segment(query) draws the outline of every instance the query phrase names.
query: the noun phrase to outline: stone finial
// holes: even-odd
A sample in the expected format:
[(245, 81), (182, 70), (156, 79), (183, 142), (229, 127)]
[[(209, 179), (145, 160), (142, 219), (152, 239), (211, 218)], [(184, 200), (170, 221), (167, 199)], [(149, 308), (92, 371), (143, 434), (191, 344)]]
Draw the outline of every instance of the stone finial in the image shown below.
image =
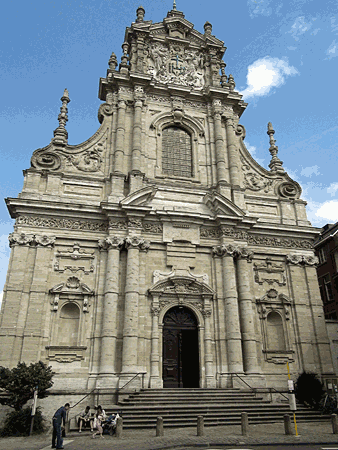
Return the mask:
[(173, 10), (177, 11), (175, 10), (177, 10), (176, 4), (176, 0), (173, 0)]
[(120, 67), (125, 68), (127, 68), (128, 64), (128, 43), (126, 42), (125, 41), (122, 45), (123, 54), (121, 58), (121, 63)]
[(208, 20), (204, 25), (205, 35), (211, 35), (212, 30), (212, 26), (210, 22), (209, 24)]
[(268, 124), (268, 129), (267, 134), (269, 135), (270, 139), (270, 146), (269, 151), (272, 157), (269, 166), (272, 172), (283, 173), (285, 172), (283, 166), (282, 168), (283, 163), (278, 157), (277, 155), (278, 151), (278, 146), (275, 145), (276, 142), (274, 138), (275, 131), (270, 121)]
[(109, 68), (112, 70), (116, 70), (116, 68), (118, 65), (116, 54), (113, 52), (110, 57), (109, 61), (108, 62)]
[(221, 70), (221, 83), (222, 87), (226, 87), (227, 85), (227, 77), (225, 73), (225, 71), (226, 63), (223, 61), (222, 60), (220, 64)]
[(143, 22), (145, 13), (145, 8), (144, 10), (143, 6), (139, 6), (136, 11), (137, 17), (136, 22), (138, 23)]
[(65, 88), (62, 98), (61, 96), (62, 105), (60, 109), (60, 113), (58, 116), (59, 125), (54, 131), (54, 137), (51, 142), (53, 142), (60, 145), (67, 145), (68, 133), (65, 127), (68, 120), (68, 117), (67, 112), (68, 114), (67, 104), (70, 102), (68, 90), (66, 89)]
[(231, 74), (229, 74), (228, 83), (230, 91), (233, 91), (234, 90), (236, 86), (233, 75)]

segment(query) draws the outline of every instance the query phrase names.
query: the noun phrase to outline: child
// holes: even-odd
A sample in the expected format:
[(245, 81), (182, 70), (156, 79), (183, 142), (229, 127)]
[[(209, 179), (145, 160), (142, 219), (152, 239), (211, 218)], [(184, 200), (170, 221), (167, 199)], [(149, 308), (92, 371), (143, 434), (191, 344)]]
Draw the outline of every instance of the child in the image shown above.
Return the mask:
[(102, 424), (103, 416), (103, 415), (98, 412), (97, 413), (95, 417), (94, 424), (94, 428), (98, 429), (97, 430), (93, 435), (92, 438), (95, 438), (98, 433), (100, 434), (101, 438), (104, 438), (102, 434), (103, 432)]

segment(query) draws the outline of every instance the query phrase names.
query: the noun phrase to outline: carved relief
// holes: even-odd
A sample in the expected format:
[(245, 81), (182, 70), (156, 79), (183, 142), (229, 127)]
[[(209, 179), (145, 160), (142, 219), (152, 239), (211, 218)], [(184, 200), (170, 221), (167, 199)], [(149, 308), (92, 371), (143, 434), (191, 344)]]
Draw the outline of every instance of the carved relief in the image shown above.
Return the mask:
[(16, 244), (16, 245), (35, 246), (50, 247), (54, 246), (56, 238), (55, 236), (40, 235), (36, 235), (21, 233), (17, 233), (13, 232), (8, 236), (9, 242), (9, 246), (11, 247)]
[(100, 250), (109, 250), (110, 248), (115, 249), (121, 249), (124, 243), (124, 239), (121, 238), (116, 236), (111, 236), (104, 239), (98, 241), (98, 245)]
[(48, 353), (47, 357), (50, 361), (54, 361), (60, 363), (71, 363), (75, 361), (80, 361), (84, 359), (84, 353), (87, 347), (83, 346), (45, 346)]
[(60, 156), (56, 153), (51, 151), (43, 151), (35, 152), (34, 153), (31, 159), (31, 166), (35, 168), (38, 168), (50, 170), (56, 170), (60, 168), (61, 164), (61, 160)]
[(87, 285), (81, 282), (79, 278), (72, 276), (67, 279), (66, 282), (61, 283), (55, 286), (49, 291), (53, 297), (51, 303), (52, 307), (52, 311), (56, 312), (58, 310), (60, 299), (67, 300), (70, 295), (78, 301), (82, 301), (82, 309), (84, 313), (88, 313), (88, 308), (91, 306), (88, 299), (94, 295), (94, 291), (90, 289)]
[(217, 239), (222, 236), (227, 236), (232, 237), (235, 239), (239, 239), (246, 240), (249, 245), (272, 247), (290, 248), (297, 249), (313, 249), (313, 240), (298, 239), (290, 238), (280, 238), (256, 235), (247, 233), (243, 231), (228, 227), (222, 227), (222, 229), (218, 227), (201, 227), (200, 236), (205, 239)]
[(127, 222), (123, 220), (109, 220), (109, 229), (116, 229), (123, 230), (127, 230), (128, 226), (127, 227)]
[(304, 255), (294, 254), (290, 254), (286, 256), (286, 259), (287, 263), (297, 265), (305, 265), (314, 266), (318, 265), (319, 261), (318, 257), (314, 255)]
[(66, 168), (80, 170), (78, 171), (92, 173), (100, 171), (102, 166), (102, 154), (104, 150), (104, 147), (102, 143), (98, 143), (94, 148), (83, 150), (78, 150), (58, 149), (54, 151), (44, 149), (35, 151), (31, 159), (31, 166), (35, 168), (53, 171), (60, 169), (62, 165)]
[(272, 192), (273, 188), (273, 182), (276, 180), (266, 178), (262, 176), (257, 174), (256, 172), (252, 170), (251, 166), (246, 162), (242, 156), (240, 157), (244, 174), (244, 184), (247, 189), (252, 190), (257, 192), (263, 190), (265, 193)]
[[(75, 273), (79, 271), (83, 271), (86, 275), (94, 271), (94, 253), (86, 253), (86, 251), (80, 248), (80, 245), (76, 242), (75, 242), (72, 249), (64, 252), (58, 251), (55, 255), (56, 261), (54, 264), (54, 270), (60, 273), (64, 273), (67, 269), (73, 273)], [(69, 264), (75, 261), (79, 261), (80, 263), (84, 263), (84, 265), (79, 265)]]
[(67, 157), (67, 166), (72, 165), (81, 171), (86, 172), (96, 172), (100, 170), (102, 165), (102, 159), (101, 155), (103, 150), (102, 144), (98, 144), (94, 149), (85, 151), (84, 153), (75, 156), (71, 155)]
[[(260, 319), (263, 339), (263, 353), (266, 361), (276, 364), (284, 364), (288, 361), (294, 361), (293, 352), (290, 345), (290, 339), (289, 322), (291, 318), (291, 312), (292, 302), (286, 295), (277, 293), (279, 292), (274, 289), (268, 290), (264, 296), (256, 300), (258, 314)], [(271, 334), (274, 335), (273, 344), (270, 340)], [(276, 319), (271, 321), (272, 318)]]
[(285, 270), (284, 266), (282, 265), (273, 264), (271, 258), (267, 257), (264, 264), (254, 263), (255, 282), (261, 285), (265, 282), (271, 285), (274, 283), (276, 283), (280, 286), (286, 285), (286, 281)]
[(129, 237), (125, 238), (125, 246), (127, 249), (131, 247), (138, 248), (143, 251), (147, 251), (150, 247), (150, 242), (140, 237), (134, 236), (133, 237)]
[(142, 227), (144, 232), (154, 233), (155, 234), (159, 234), (163, 233), (163, 225), (160, 223), (143, 223), (143, 225)]
[(152, 75), (154, 80), (164, 84), (170, 84), (168, 83), (190, 86), (196, 89), (201, 89), (205, 85), (204, 72), (204, 67), (203, 54), (195, 50), (185, 48), (179, 44), (173, 44), (168, 47), (163, 44), (154, 43), (149, 47), (148, 56), (148, 73)]
[(282, 197), (285, 198), (294, 199), (299, 198), (301, 193), (301, 189), (298, 184), (294, 182), (288, 181), (280, 183), (277, 187), (277, 194)]
[(251, 262), (253, 258), (254, 252), (245, 247), (240, 247), (233, 245), (221, 245), (219, 246), (213, 247), (213, 252), (214, 256), (218, 256), (222, 257), (228, 255), (232, 256), (234, 258), (240, 258), (247, 259), (248, 262)]
[(98, 222), (86, 220), (66, 219), (51, 218), (47, 218), (35, 216), (19, 216), (16, 221), (16, 225), (24, 225), (36, 227), (53, 228), (68, 229), (72, 230), (89, 231), (108, 231), (108, 226), (107, 222)]

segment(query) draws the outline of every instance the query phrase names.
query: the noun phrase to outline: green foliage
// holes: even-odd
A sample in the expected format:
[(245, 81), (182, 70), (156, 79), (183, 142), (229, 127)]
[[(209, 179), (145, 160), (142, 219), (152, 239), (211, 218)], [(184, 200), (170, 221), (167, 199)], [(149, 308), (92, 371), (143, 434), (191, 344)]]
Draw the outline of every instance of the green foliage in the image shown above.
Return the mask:
[(304, 371), (298, 378), (295, 385), (295, 394), (298, 401), (303, 404), (317, 409), (324, 394), (323, 386), (316, 373), (308, 372)]
[[(31, 422), (31, 409), (29, 406), (18, 411), (13, 411), (7, 414), (6, 418), (4, 422), (4, 427), (0, 431), (0, 437), (11, 436), (28, 436), (29, 434)], [(41, 413), (41, 408), (37, 406), (36, 412), (34, 418), (33, 433), (38, 434), (42, 433), (46, 430), (43, 417)]]
[(0, 396), (0, 404), (6, 405), (12, 407), (19, 412), (28, 401), (33, 398), (34, 391), (37, 385), (38, 387), (38, 398), (45, 398), (48, 394), (47, 390), (54, 384), (52, 380), (54, 373), (51, 367), (40, 361), (37, 363), (32, 363), (28, 366), (24, 363), (18, 363), (17, 367), (11, 369), (5, 368), (0, 366), (0, 389), (7, 395)]

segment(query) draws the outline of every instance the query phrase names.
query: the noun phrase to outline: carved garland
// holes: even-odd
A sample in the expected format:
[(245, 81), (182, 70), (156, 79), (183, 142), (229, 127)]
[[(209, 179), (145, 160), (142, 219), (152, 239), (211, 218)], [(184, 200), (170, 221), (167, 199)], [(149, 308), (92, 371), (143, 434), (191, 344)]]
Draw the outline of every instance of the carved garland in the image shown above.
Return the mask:
[(46, 218), (35, 216), (19, 216), (16, 220), (16, 225), (25, 225), (35, 227), (55, 228), (85, 231), (106, 232), (108, 231), (108, 223), (102, 221), (98, 222), (86, 220), (66, 219), (50, 218)]
[(217, 239), (223, 236), (231, 237), (237, 239), (246, 240), (249, 245), (276, 247), (299, 249), (304, 249), (313, 250), (313, 240), (309, 241), (304, 239), (285, 238), (281, 238), (262, 236), (250, 234), (240, 230), (236, 230), (232, 228), (226, 227), (201, 227), (200, 235), (202, 239)]

